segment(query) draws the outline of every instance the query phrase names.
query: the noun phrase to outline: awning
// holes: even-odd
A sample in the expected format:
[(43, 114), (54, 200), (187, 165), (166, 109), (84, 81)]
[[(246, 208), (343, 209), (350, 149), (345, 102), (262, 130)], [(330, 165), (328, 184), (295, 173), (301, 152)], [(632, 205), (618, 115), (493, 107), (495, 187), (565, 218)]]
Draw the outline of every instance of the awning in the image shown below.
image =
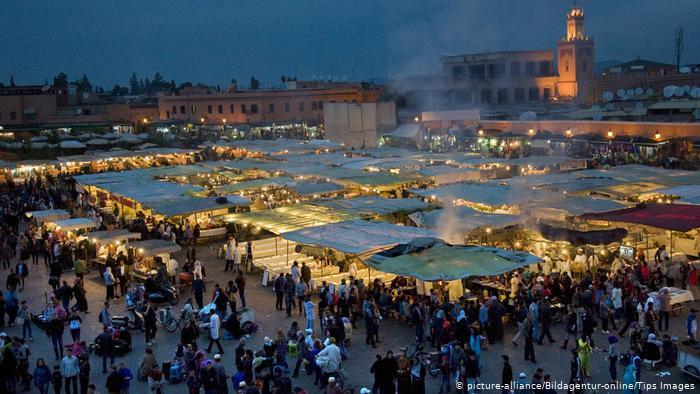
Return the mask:
[[(249, 206), (251, 203), (248, 199), (234, 195), (224, 197), (206, 197), (202, 198), (192, 197), (184, 197), (173, 200), (167, 200), (153, 201), (143, 204), (156, 213), (168, 217), (190, 215), (195, 213), (212, 211), (216, 210), (225, 209), (238, 206)], [(225, 199), (225, 202), (221, 203), (217, 201), (220, 198)]]
[(387, 222), (356, 220), (328, 224), (285, 233), (283, 238), (297, 243), (331, 248), (341, 252), (356, 255), (360, 255), (376, 251), (383, 248), (389, 248), (402, 243), (406, 243), (418, 237), (431, 237), (435, 234), (423, 228), (393, 225)]
[(569, 241), (573, 246), (590, 245), (606, 245), (617, 242), (622, 242), (629, 232), (621, 228), (617, 228), (610, 230), (602, 230), (582, 231), (572, 230), (564, 228), (559, 228), (542, 224), (539, 224), (539, 231), (545, 239), (552, 241)]
[(563, 221), (569, 217), (582, 215), (588, 213), (596, 213), (609, 211), (624, 208), (623, 204), (611, 200), (599, 198), (581, 197), (566, 197), (557, 199), (548, 200), (544, 203), (536, 203), (523, 207), (522, 211), (531, 216), (540, 219), (545, 219)]
[(447, 208), (434, 210), (429, 212), (417, 212), (409, 216), (416, 224), (431, 230), (437, 233), (439, 237), (450, 242), (459, 243), (463, 243), (465, 235), (470, 232), (479, 228), (484, 228), (499, 229), (516, 225), (524, 221), (524, 218), (517, 215), (503, 214), (494, 214), (486, 213), (464, 206), (448, 206)]
[(224, 215), (224, 221), (245, 225), (259, 227), (276, 234), (281, 234), (309, 227), (344, 221), (358, 218), (357, 216), (328, 208), (307, 204), (298, 204), (294, 205), (282, 207), (269, 210), (263, 210), (231, 214)]
[(420, 134), (421, 130), (421, 125), (416, 123), (408, 123), (400, 126), (389, 133), (383, 135), (391, 137), (408, 138), (412, 138), (411, 139), (415, 138)]
[(67, 211), (59, 209), (54, 209), (52, 210), (29, 211), (25, 213), (26, 216), (33, 219), (38, 223), (42, 223), (48, 221), (61, 220), (70, 218), (70, 215)]
[(451, 245), (446, 244), (439, 240), (421, 238), (407, 245), (403, 244), (383, 252), (373, 255), (364, 262), (371, 267), (379, 271), (404, 276), (414, 277), (425, 281), (454, 280), (475, 276), (488, 276), (497, 275), (539, 262), (540, 258), (525, 252), (510, 251), (497, 248), (477, 246)]
[(91, 229), (96, 227), (96, 223), (92, 220), (87, 218), (72, 218), (70, 219), (58, 220), (46, 223), (49, 228), (55, 228), (62, 231), (72, 231), (84, 229)]
[(146, 256), (152, 256), (160, 254), (173, 253), (179, 252), (181, 249), (179, 245), (171, 241), (156, 239), (152, 239), (150, 240), (132, 242), (128, 244), (128, 247), (134, 248), (139, 255)]
[(636, 207), (601, 213), (585, 214), (580, 216), (580, 219), (639, 224), (669, 230), (684, 232), (700, 227), (700, 205), (678, 204), (641, 204)]
[(352, 214), (368, 217), (379, 215), (387, 215), (395, 213), (404, 212), (410, 213), (429, 208), (430, 205), (418, 199), (411, 198), (401, 199), (392, 199), (380, 197), (367, 197), (346, 198), (309, 202), (309, 204), (326, 207)]
[(293, 191), (302, 196), (312, 196), (316, 195), (341, 192), (345, 190), (345, 187), (339, 184), (330, 182), (296, 182), (288, 186), (293, 190)]
[(92, 242), (98, 242), (103, 245), (115, 242), (126, 240), (130, 240), (141, 239), (141, 233), (131, 232), (127, 230), (123, 229), (118, 230), (104, 231), (98, 231), (90, 233), (88, 237)]

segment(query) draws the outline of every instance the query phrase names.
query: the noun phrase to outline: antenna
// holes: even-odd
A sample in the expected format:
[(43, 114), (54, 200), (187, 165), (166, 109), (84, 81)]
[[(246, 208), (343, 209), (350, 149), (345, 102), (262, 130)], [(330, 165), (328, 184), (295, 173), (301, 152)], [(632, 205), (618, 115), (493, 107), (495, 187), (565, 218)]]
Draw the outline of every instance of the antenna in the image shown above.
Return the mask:
[(681, 58), (683, 50), (683, 35), (684, 33), (683, 28), (679, 28), (675, 30), (676, 36), (676, 60), (677, 72), (680, 72)]

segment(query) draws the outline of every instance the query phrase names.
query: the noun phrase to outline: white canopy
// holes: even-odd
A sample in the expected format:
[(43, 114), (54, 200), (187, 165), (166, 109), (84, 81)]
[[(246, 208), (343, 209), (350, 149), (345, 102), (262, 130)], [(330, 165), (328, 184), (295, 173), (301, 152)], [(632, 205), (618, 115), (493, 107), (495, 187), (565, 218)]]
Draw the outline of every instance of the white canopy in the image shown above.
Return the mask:
[(385, 222), (357, 220), (352, 220), (305, 228), (300, 230), (284, 233), (282, 238), (299, 243), (331, 248), (341, 252), (356, 255), (361, 255), (371, 252), (375, 252), (384, 248), (389, 248), (399, 244), (407, 243), (416, 238), (423, 237), (437, 237), (433, 232), (420, 228), (396, 225)]
[(122, 137), (122, 135), (114, 132), (110, 132), (103, 135), (101, 137), (105, 139), (118, 139)]
[(78, 141), (72, 140), (66, 140), (68, 141), (63, 141), (59, 144), (60, 148), (65, 149), (77, 149), (86, 148), (86, 145)]
[(107, 140), (102, 138), (94, 138), (96, 139), (92, 139), (86, 142), (87, 145), (93, 145), (95, 146), (106, 145), (110, 144), (110, 141)]
[(50, 210), (29, 211), (25, 213), (26, 216), (33, 219), (38, 223), (42, 223), (46, 221), (52, 221), (57, 220), (66, 219), (70, 218), (70, 214), (67, 211), (59, 209), (53, 209)]
[(128, 247), (134, 248), (139, 255), (146, 256), (153, 256), (161, 254), (171, 253), (175, 253), (181, 251), (181, 247), (174, 242), (165, 240), (155, 239), (133, 242), (128, 244)]
[(58, 220), (46, 223), (49, 228), (54, 228), (58, 230), (67, 231), (72, 231), (84, 229), (91, 229), (96, 227), (96, 223), (92, 220), (87, 218), (72, 218), (70, 219)]
[(90, 240), (94, 242), (98, 242), (103, 245), (115, 242), (126, 240), (130, 240), (141, 239), (141, 233), (131, 232), (127, 230), (123, 229), (118, 230), (104, 231), (98, 231), (90, 233), (89, 236)]

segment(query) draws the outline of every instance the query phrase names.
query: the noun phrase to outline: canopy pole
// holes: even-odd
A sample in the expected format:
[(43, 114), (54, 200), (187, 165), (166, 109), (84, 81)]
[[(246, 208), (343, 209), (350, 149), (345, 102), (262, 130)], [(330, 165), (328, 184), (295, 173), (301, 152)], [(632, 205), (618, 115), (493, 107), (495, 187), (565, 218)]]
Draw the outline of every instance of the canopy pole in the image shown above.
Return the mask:
[(286, 261), (288, 267), (289, 265), (289, 240), (286, 240), (287, 245), (286, 248)]

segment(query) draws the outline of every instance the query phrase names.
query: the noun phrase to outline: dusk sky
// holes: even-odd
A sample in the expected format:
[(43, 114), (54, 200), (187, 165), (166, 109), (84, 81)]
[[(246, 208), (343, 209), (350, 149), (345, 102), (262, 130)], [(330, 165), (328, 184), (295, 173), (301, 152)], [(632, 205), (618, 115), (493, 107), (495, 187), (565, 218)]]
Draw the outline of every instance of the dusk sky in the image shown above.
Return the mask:
[[(63, 70), (72, 79), (85, 72), (95, 85), (111, 88), (116, 83), (126, 85), (131, 72), (150, 77), (157, 71), (179, 83), (187, 81), (226, 85), (234, 77), (245, 84), (253, 74), (267, 86), (278, 84), (281, 75), (295, 75), (302, 80), (321, 75), (362, 79), (438, 71), (440, 54), (523, 49), (554, 49), (557, 39), (564, 34), (566, 12), (574, 2), (566, 0), (311, 0), (129, 0), (111, 1), (1, 0), (0, 5), (0, 81), (7, 83), (12, 74), (17, 84), (40, 84)], [(664, 62), (674, 62), (674, 31), (678, 26), (685, 29), (684, 63), (700, 63), (700, 0), (592, 0), (585, 2), (586, 30), (596, 41), (596, 60), (630, 60), (638, 57)]]

